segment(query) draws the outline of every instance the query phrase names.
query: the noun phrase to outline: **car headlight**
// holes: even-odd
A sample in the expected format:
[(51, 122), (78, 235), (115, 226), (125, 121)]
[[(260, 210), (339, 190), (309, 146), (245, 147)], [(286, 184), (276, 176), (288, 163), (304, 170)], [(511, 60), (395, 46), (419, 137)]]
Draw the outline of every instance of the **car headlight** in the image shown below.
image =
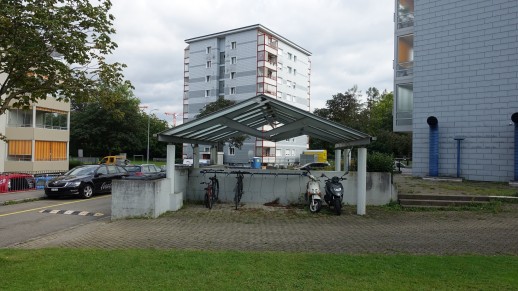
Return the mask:
[(78, 187), (81, 183), (81, 181), (75, 181), (73, 182), (67, 182), (65, 186), (66, 187)]

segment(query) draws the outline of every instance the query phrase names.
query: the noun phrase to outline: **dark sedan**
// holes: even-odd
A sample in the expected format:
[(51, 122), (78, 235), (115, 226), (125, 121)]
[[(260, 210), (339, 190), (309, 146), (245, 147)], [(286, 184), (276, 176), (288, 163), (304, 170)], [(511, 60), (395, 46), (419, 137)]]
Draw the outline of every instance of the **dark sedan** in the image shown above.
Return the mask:
[(45, 187), (45, 193), (48, 197), (52, 197), (68, 195), (70, 196), (76, 195), (86, 199), (92, 197), (92, 195), (100, 193), (110, 193), (112, 186), (112, 180), (121, 178), (128, 176), (128, 172), (123, 167), (114, 165), (87, 165), (76, 167), (61, 176), (49, 180)]

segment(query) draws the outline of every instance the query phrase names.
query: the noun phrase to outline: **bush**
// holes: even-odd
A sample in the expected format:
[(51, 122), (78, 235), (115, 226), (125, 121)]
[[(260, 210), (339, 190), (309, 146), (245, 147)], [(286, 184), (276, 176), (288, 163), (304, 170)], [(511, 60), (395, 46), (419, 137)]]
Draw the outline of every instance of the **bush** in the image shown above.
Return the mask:
[(69, 160), (69, 169), (71, 169), (77, 166), (83, 165), (83, 163), (81, 161), (77, 160)]
[[(392, 156), (390, 155), (377, 152), (367, 154), (367, 172), (388, 172), (392, 173), (395, 169), (394, 160)], [(357, 159), (351, 159), (350, 168), (349, 166), (350, 171), (357, 171)]]
[(394, 160), (392, 156), (390, 155), (377, 152), (373, 152), (373, 153), (367, 155), (367, 171), (370, 172), (392, 172), (395, 170), (394, 165)]

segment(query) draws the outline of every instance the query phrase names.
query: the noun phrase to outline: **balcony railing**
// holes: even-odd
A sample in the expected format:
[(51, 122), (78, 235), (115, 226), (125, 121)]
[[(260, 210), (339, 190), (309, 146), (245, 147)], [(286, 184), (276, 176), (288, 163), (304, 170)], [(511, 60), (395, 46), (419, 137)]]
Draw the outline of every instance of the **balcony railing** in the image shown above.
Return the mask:
[(396, 66), (396, 77), (401, 77), (412, 76), (413, 74), (413, 61), (409, 62), (398, 63)]
[(400, 13), (398, 16), (398, 29), (414, 26), (414, 14), (413, 12), (409, 12), (407, 13)]

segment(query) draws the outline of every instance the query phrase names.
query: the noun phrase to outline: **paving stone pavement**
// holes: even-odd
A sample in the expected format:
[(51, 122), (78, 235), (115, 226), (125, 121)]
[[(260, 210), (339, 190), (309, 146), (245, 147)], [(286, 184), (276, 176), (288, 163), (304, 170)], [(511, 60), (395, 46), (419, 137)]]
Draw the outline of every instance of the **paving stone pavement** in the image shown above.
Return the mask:
[(128, 248), (143, 248), (209, 250), (268, 251), (307, 252), (363, 254), (372, 253), (395, 254), (401, 253), (418, 254), (482, 254), (486, 255), (507, 254), (518, 255), (518, 204), (506, 205), (503, 210), (496, 213), (477, 211), (418, 211), (414, 212), (389, 210), (382, 208), (368, 208), (366, 217), (355, 215), (355, 208), (346, 207), (343, 216), (335, 216), (326, 208), (316, 215), (309, 213), (303, 209), (259, 206), (245, 206), (238, 210), (234, 210), (231, 204), (217, 204), (211, 211), (200, 205), (187, 205), (178, 212), (169, 213), (157, 219), (132, 219), (112, 221), (105, 219), (31, 240), (10, 247), (15, 248), (45, 248), (49, 247), (117, 249)]

